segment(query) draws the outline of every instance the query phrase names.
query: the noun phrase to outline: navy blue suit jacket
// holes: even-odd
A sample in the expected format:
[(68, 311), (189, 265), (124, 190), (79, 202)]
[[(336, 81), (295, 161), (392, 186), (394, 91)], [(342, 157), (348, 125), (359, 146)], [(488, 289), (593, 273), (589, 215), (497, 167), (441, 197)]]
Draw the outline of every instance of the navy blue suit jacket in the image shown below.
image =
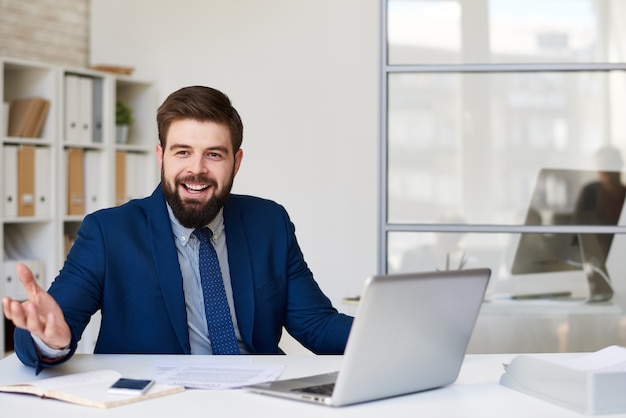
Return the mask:
[[(150, 353), (189, 354), (190, 348), (182, 280), (174, 239), (162, 190), (159, 185), (150, 197), (131, 201), (121, 206), (98, 211), (85, 217), (62, 269), (48, 291), (61, 306), (72, 333), (71, 352), (62, 362), (71, 357), (92, 314), (101, 308), (102, 322), (94, 353)], [(283, 325), (297, 341), (315, 353), (343, 353), (353, 318), (339, 314), (315, 282), (296, 240), (294, 227), (283, 207), (271, 201), (249, 196), (231, 195), (224, 207), (225, 233), (236, 315), (242, 339), (251, 354), (276, 354), (281, 352), (278, 345)], [(40, 368), (48, 365), (41, 363), (28, 332), (17, 328), (15, 332), (15, 351), (23, 363)]]

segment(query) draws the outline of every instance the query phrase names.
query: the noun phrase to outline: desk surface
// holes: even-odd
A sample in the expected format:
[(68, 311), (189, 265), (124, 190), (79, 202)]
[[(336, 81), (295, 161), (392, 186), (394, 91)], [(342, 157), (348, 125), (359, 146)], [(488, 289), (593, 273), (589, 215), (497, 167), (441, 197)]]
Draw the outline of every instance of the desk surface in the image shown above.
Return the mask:
[[(220, 416), (273, 417), (358, 417), (393, 417), (416, 416), (441, 417), (548, 417), (552, 418), (585, 416), (569, 410), (498, 385), (499, 378), (503, 372), (503, 363), (510, 361), (514, 354), (467, 355), (459, 377), (455, 383), (447, 387), (425, 392), (340, 408), (335, 408), (269, 397), (240, 390), (195, 390), (189, 389), (182, 393), (105, 410), (80, 406), (32, 396), (0, 393), (1, 416), (39, 416), (43, 418), (102, 417), (201, 417)], [(45, 371), (38, 377), (49, 377), (53, 375), (100, 369), (114, 369), (125, 375), (141, 377), (147, 375), (156, 359), (178, 358), (182, 356), (116, 355), (77, 355), (67, 363), (55, 369)], [(333, 371), (339, 368), (342, 356), (253, 356), (253, 362), (261, 364), (282, 364), (287, 366), (281, 378)], [(34, 379), (34, 369), (23, 366), (14, 354), (0, 360), (0, 384), (20, 383)], [(542, 356), (553, 356), (558, 354), (542, 354)]]

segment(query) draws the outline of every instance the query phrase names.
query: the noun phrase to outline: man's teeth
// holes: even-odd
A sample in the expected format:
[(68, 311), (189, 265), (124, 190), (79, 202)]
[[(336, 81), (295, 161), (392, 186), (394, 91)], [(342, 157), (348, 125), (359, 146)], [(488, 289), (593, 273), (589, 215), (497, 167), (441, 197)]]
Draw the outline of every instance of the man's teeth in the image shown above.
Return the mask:
[(190, 190), (193, 191), (201, 191), (209, 187), (206, 185), (193, 185), (185, 184), (185, 187)]

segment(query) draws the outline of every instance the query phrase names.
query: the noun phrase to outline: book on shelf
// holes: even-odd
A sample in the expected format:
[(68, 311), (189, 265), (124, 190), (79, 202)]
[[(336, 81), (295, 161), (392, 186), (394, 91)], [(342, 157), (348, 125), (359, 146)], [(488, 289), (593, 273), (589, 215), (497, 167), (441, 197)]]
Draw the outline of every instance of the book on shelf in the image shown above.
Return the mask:
[(626, 386), (626, 348), (619, 346), (610, 346), (596, 352), (572, 357), (568, 356), (558, 359), (543, 357), (539, 355), (516, 355), (511, 362), (505, 366), (505, 371), (500, 380), (501, 385), (573, 410), (585, 414), (606, 414), (626, 412), (626, 398), (623, 393)]
[(54, 399), (80, 405), (105, 409), (151, 399), (181, 392), (185, 390), (184, 386), (177, 385), (155, 384), (144, 394), (132, 395), (123, 395), (110, 393), (106, 390), (122, 375), (118, 372), (113, 370), (98, 370), (96, 371), (77, 373), (36, 380), (20, 384), (6, 385), (0, 386), (0, 392), (35, 395), (44, 398)]
[(28, 137), (36, 138), (40, 137), (43, 130), (43, 127), (47, 118), (50, 106), (50, 101), (43, 99), (41, 99), (39, 108), (37, 116), (32, 127), (32, 130), (27, 133)]
[(46, 99), (38, 97), (31, 97), (27, 98), (15, 99), (11, 101), (9, 106), (8, 129), (8, 136), (13, 137), (38, 138), (40, 136), (48, 114), (50, 106), (50, 102)]

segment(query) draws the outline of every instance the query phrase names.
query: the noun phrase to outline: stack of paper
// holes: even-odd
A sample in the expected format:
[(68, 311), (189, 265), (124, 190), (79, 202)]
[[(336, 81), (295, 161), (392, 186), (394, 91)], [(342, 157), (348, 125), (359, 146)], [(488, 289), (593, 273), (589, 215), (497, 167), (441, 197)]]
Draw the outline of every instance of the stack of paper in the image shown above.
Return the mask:
[(626, 412), (626, 348), (618, 346), (611, 346), (597, 352), (563, 360), (549, 360), (535, 356), (525, 355), (516, 356), (506, 367), (506, 371), (500, 380), (500, 384), (519, 391), (557, 404), (585, 414), (597, 414), (620, 413)]

